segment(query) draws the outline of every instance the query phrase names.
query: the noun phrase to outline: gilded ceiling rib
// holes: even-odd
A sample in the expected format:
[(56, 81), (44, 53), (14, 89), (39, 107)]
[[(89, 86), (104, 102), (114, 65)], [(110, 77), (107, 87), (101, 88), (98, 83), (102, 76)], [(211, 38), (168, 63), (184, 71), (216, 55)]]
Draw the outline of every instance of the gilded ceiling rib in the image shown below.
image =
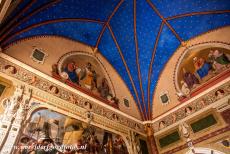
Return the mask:
[(137, 91), (135, 87), (135, 85), (133, 81), (132, 77), (130, 73), (130, 71), (125, 60), (121, 50), (117, 42), (113, 32), (110, 26), (108, 24), (108, 30), (109, 28), (112, 37), (114, 41), (114, 43), (115, 43), (118, 50), (123, 63), (125, 67), (130, 80), (136, 96), (138, 104), (140, 111), (139, 109), (140, 115), (141, 115), (143, 120), (144, 120), (146, 119), (145, 114), (142, 113), (144, 113), (142, 108), (141, 105), (139, 97)]
[(104, 33), (104, 32), (110, 21), (121, 5), (124, 1), (125, 0), (121, 0), (115, 8), (111, 14), (108, 18), (106, 22), (105, 22), (101, 31), (99, 35), (96, 43), (95, 48), (98, 48), (98, 46), (100, 42), (101, 38)]
[[(136, 59), (136, 63), (138, 72), (139, 84), (141, 92), (142, 100), (142, 102), (144, 106), (144, 112), (145, 116), (147, 116), (146, 118), (148, 119), (146, 108), (144, 96), (144, 93), (142, 84), (141, 69), (140, 71), (139, 57), (138, 42), (137, 34), (136, 25), (136, 0), (133, 1), (133, 5), (134, 21), (134, 35), (135, 47)], [(149, 108), (148, 111), (149, 113)]]
[[(48, 8), (54, 4), (59, 2), (62, 0), (54, 0), (56, 1), (52, 1), (45, 4), (41, 6), (37, 9), (36, 9), (20, 20), (21, 21), (17, 23), (11, 27), (10, 28), (10, 29), (6, 31), (6, 33), (1, 36), (0, 39), (1, 42), (3, 41), (4, 42), (8, 42), (6, 41), (5, 41), (2, 40), (6, 38), (4, 37), (7, 37), (8, 33), (9, 35), (11, 31), (19, 25), (29, 19), (29, 18), (43, 10)], [(4, 43), (2, 43), (0, 43), (2, 44)]]
[(73, 21), (76, 22), (93, 22), (101, 24), (105, 23), (104, 22), (97, 20), (90, 19), (76, 18), (62, 18), (64, 19), (59, 19), (49, 20), (34, 24), (27, 27), (15, 33), (15, 34), (8, 37), (4, 39), (1, 43), (1, 44), (5, 44), (6, 43), (11, 39), (16, 36), (22, 33), (30, 30), (37, 27), (48, 24), (52, 23), (65, 22)]
[(198, 12), (194, 12), (183, 14), (177, 15), (170, 17), (164, 18), (167, 20), (171, 20), (179, 18), (187, 17), (190, 16), (201, 15), (216, 14), (230, 13), (230, 10), (217, 10), (215, 11), (206, 11)]
[[(22, 9), (19, 13), (14, 16), (5, 27), (4, 26), (0, 32), (0, 36), (1, 34), (0, 40), (2, 40), (2, 34), (4, 34), (6, 30), (7, 33), (9, 30), (8, 29), (10, 28), (10, 30), (13, 29), (13, 28), (11, 27), (13, 23), (14, 24), (15, 24), (15, 20), (16, 22), (20, 16), (24, 14), (22, 13), (25, 13), (36, 1), (37, 0), (33, 0), (23, 8)], [(13, 24), (13, 27), (15, 26), (14, 25)]]
[(150, 108), (149, 117), (150, 118), (151, 118), (152, 112), (151, 108), (150, 107), (150, 100), (151, 102), (150, 97), (150, 89), (151, 81), (152, 67), (154, 60), (157, 47), (161, 32), (162, 32), (163, 27), (164, 23), (162, 21), (156, 38), (154, 45), (154, 48), (152, 54), (150, 65), (148, 73), (148, 88), (147, 93), (148, 99), (147, 97), (148, 103), (148, 107)]
[(150, 3), (150, 0), (147, 0), (148, 3), (151, 7), (162, 20), (172, 32), (181, 43), (183, 42), (183, 40), (177, 33), (173, 28), (167, 21), (160, 13), (151, 1)]

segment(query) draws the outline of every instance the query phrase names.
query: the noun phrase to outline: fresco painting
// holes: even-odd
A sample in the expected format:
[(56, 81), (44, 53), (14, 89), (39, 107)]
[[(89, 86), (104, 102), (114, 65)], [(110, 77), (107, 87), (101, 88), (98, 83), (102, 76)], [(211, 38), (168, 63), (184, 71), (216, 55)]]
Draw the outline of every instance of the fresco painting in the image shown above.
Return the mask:
[(35, 112), (27, 124), (19, 138), (18, 145), (17, 154), (80, 154), (110, 154), (114, 153), (119, 154), (126, 154), (128, 153), (126, 145), (121, 136), (86, 123), (53, 111), (47, 109), (43, 109)]

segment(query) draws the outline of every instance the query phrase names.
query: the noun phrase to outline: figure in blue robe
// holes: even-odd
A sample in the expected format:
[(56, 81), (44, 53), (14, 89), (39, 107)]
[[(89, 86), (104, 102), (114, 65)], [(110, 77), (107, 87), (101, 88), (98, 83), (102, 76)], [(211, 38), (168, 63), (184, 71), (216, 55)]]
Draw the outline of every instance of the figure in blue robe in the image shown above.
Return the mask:
[(198, 74), (201, 79), (208, 75), (209, 72), (212, 68), (211, 64), (207, 63), (203, 58), (199, 58), (199, 59), (196, 57), (194, 57), (193, 62), (194, 62), (194, 66), (197, 74)]
[(208, 75), (210, 69), (211, 71), (212, 67), (209, 63), (207, 63), (205, 62), (201, 68), (197, 70), (197, 74), (198, 74), (200, 78), (203, 78)]
[(74, 63), (70, 63), (67, 65), (68, 66), (64, 68), (64, 71), (67, 73), (70, 80), (71, 81), (74, 83), (78, 84), (79, 86), (79, 78), (76, 72), (75, 65)]

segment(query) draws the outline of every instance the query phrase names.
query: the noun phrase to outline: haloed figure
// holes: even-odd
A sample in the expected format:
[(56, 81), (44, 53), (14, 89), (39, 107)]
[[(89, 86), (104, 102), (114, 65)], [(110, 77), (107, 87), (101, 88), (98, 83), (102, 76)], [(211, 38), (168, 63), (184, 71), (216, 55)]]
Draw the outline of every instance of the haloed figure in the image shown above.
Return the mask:
[(223, 98), (225, 93), (224, 90), (220, 89), (218, 89), (215, 93), (216, 98), (218, 99)]

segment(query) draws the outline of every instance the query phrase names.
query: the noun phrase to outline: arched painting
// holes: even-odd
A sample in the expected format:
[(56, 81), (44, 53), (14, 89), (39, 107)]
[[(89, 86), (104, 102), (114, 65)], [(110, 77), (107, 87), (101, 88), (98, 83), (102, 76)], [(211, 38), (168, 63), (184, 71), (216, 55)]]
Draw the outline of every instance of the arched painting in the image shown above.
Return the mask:
[(230, 50), (226, 48), (213, 46), (202, 46), (200, 47), (188, 50), (182, 58), (183, 58), (179, 64), (179, 67), (177, 67), (177, 87), (182, 94), (180, 95), (188, 96), (191, 92), (205, 84), (205, 83), (214, 81), (217, 77), (222, 75), (227, 71), (229, 71), (230, 67)]
[(105, 68), (99, 60), (95, 57), (94, 56), (87, 53), (81, 52), (71, 52), (62, 56), (57, 63), (58, 64), (54, 64), (52, 69), (53, 71), (53, 75), (55, 76), (59, 76), (63, 82), (64, 81), (73, 87), (77, 87), (80, 88), (97, 95), (112, 102), (113, 103), (117, 103), (118, 99), (115, 96), (113, 88), (112, 83), (110, 80), (109, 76), (106, 71)]
[(30, 120), (27, 124), (22, 134), (20, 135), (18, 143), (19, 147), (18, 152), (21, 153), (44, 153), (48, 151), (53, 154), (65, 153), (69, 153), (73, 154), (77, 153), (86, 154), (90, 153), (93, 154), (110, 154), (114, 153), (119, 154), (126, 154), (128, 153), (126, 145), (121, 136), (94, 126), (88, 124), (75, 119), (53, 111), (45, 109), (41, 109), (43, 110), (36, 111), (32, 116)]

